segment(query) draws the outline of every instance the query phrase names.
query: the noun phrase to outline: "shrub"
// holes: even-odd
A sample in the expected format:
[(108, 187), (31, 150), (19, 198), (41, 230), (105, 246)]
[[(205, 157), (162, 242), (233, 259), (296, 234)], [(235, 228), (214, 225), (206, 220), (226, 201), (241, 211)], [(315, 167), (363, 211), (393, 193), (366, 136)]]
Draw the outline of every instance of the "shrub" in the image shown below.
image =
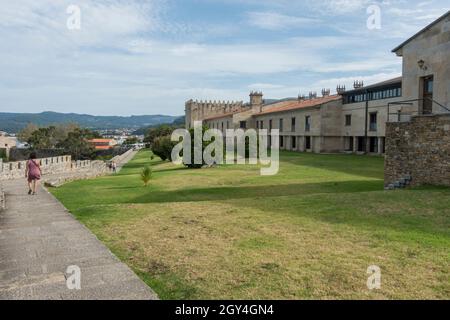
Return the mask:
[(142, 170), (141, 175), (141, 179), (143, 182), (145, 187), (147, 187), (148, 186), (152, 176), (152, 169), (151, 167), (147, 165)]
[(171, 136), (163, 136), (165, 137), (160, 137), (155, 139), (153, 144), (152, 147), (152, 151), (156, 156), (160, 157), (163, 161), (168, 160), (172, 161), (171, 160), (171, 156), (172, 150), (175, 145), (175, 143), (171, 141)]

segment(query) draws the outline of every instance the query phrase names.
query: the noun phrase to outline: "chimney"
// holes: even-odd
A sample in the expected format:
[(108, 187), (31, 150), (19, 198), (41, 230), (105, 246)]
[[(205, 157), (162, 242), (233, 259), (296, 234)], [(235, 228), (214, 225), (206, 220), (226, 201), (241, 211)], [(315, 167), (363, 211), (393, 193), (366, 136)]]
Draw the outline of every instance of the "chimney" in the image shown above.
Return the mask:
[(263, 104), (263, 94), (264, 93), (255, 91), (254, 93), (253, 90), (250, 94), (250, 102), (251, 106), (259, 106)]
[(363, 88), (364, 84), (364, 83), (365, 82), (356, 80), (355, 82), (354, 80), (354, 89), (358, 89)]
[(341, 86), (342, 85), (338, 85), (336, 88), (337, 93), (340, 94), (341, 94), (345, 93), (346, 89), (345, 85)]
[(330, 95), (331, 90), (329, 89), (324, 89), (326, 88), (322, 89), (322, 97), (326, 97)]

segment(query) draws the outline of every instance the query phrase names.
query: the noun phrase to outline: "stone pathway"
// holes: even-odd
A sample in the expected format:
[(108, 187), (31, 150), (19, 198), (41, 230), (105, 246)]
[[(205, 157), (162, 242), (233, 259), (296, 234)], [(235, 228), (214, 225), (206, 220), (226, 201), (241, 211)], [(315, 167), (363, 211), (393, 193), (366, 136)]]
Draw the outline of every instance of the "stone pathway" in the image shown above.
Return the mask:
[(117, 173), (120, 172), (124, 165), (125, 165), (135, 157), (138, 152), (139, 151), (134, 151), (129, 154), (131, 155), (129, 155), (121, 161), (122, 162), (117, 163)]
[[(108, 300), (129, 299), (157, 299), (156, 294), (143, 282), (123, 263), (118, 260), (89, 230), (76, 220), (52, 195), (42, 188), (36, 197), (27, 195), (26, 179), (3, 182), (6, 195), (6, 210), (0, 213), (0, 299), (104, 299)], [(81, 270), (81, 290), (69, 290), (66, 282), (66, 271), (69, 266), (78, 266)]]

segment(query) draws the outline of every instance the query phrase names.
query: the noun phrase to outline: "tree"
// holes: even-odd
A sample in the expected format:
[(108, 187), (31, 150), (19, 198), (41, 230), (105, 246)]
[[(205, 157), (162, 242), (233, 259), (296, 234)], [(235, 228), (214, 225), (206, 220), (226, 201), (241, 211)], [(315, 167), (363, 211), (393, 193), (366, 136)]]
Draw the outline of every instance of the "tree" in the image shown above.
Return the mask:
[(173, 134), (171, 133), (177, 128), (174, 126), (166, 125), (162, 125), (160, 126), (148, 129), (143, 142), (151, 147), (157, 138), (163, 137), (166, 136)]
[(27, 141), (34, 149), (50, 149), (55, 148), (56, 144), (58, 143), (56, 135), (56, 127), (52, 126), (45, 128), (40, 128), (32, 133), (30, 137)]
[(87, 141), (97, 137), (97, 134), (87, 129), (83, 129), (77, 128), (74, 132), (69, 132), (67, 138), (56, 146), (63, 149), (68, 153), (75, 159), (79, 160), (84, 159), (89, 159), (93, 158), (95, 151), (94, 147)]
[(140, 177), (143, 182), (145, 187), (147, 187), (151, 179), (152, 175), (152, 168), (148, 165), (142, 169)]
[(162, 136), (164, 137), (159, 137), (155, 139), (152, 145), (152, 151), (155, 155), (159, 157), (165, 162), (168, 158), (171, 162), (171, 156), (172, 150), (175, 145), (175, 143), (171, 141), (171, 136)]
[(34, 132), (38, 130), (39, 128), (38, 126), (32, 123), (28, 123), (26, 127), (19, 132), (17, 136), (18, 136), (19, 140), (24, 142), (28, 142)]

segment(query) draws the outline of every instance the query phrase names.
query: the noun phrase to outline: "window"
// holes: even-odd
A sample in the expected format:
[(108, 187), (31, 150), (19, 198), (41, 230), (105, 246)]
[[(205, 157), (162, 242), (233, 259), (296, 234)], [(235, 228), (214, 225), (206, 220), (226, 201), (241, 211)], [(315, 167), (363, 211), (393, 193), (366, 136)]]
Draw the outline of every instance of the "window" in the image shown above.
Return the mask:
[(354, 147), (354, 138), (352, 137), (346, 137), (345, 140), (345, 150), (348, 151), (353, 151)]
[(370, 153), (378, 153), (378, 138), (376, 137), (371, 137), (369, 140), (369, 149)]
[(283, 136), (280, 136), (279, 139), (279, 144), (280, 148), (283, 148), (284, 146), (284, 141)]
[(273, 127), (272, 126), (272, 120), (269, 120), (269, 130), (271, 131)]
[(259, 129), (259, 121), (256, 121), (256, 129)]
[(305, 131), (310, 131), (311, 125), (311, 116), (306, 116), (305, 119)]
[(280, 119), (279, 122), (279, 128), (280, 132), (281, 132), (285, 131), (283, 129), (283, 119)]
[(224, 131), (224, 124), (222, 121), (221, 126), (221, 130)]
[(377, 131), (377, 114), (375, 111), (374, 113), (370, 113), (370, 126), (369, 130), (372, 131)]
[(357, 151), (360, 152), (364, 152), (366, 148), (366, 142), (365, 137), (357, 137)]
[(296, 131), (296, 119), (294, 116), (291, 120), (291, 131), (294, 132)]
[(345, 126), (351, 126), (352, 120), (352, 115), (345, 115)]
[(240, 128), (242, 129), (246, 129), (247, 127), (247, 122), (245, 121), (240, 121)]
[(296, 149), (296, 137), (291, 137), (291, 149), (294, 150)]
[(305, 149), (307, 150), (311, 150), (311, 138), (312, 137), (308, 136), (306, 137), (305, 138)]
[(260, 129), (264, 129), (264, 121), (260, 121)]

